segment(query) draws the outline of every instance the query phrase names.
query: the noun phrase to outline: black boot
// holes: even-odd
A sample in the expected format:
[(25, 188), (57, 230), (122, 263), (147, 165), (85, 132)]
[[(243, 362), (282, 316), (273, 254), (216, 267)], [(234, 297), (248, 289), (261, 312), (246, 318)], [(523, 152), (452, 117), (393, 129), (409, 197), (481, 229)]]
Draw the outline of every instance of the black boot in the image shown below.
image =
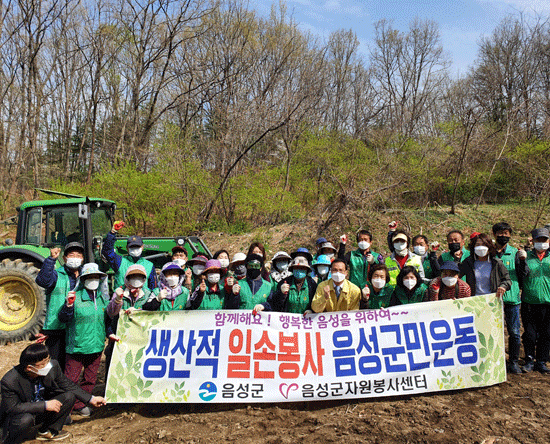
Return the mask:
[(531, 356), (527, 356), (525, 362), (525, 363), (522, 368), (524, 373), (527, 373), (533, 371), (535, 364), (534, 358)]

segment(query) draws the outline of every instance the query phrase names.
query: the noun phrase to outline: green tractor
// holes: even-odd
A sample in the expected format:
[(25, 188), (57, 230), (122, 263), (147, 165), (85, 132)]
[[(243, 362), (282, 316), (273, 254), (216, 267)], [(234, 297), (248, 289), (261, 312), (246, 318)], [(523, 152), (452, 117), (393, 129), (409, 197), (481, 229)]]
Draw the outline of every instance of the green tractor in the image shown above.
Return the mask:
[[(50, 255), (50, 249), (57, 246), (63, 249), (66, 244), (76, 241), (81, 242), (85, 249), (84, 262), (96, 262), (103, 271), (108, 271), (108, 266), (100, 256), (104, 236), (111, 230), (115, 215), (116, 205), (113, 201), (97, 198), (91, 198), (46, 190), (38, 190), (47, 194), (61, 196), (65, 198), (25, 202), (17, 210), (17, 231), (15, 243), (11, 239), (7, 239), (4, 246), (0, 247), (0, 344), (28, 339), (38, 333), (43, 324), (46, 310), (46, 299), (44, 290), (35, 283), (35, 279), (45, 258)], [(160, 268), (171, 259), (171, 250), (176, 244), (185, 245), (189, 257), (196, 252), (202, 252), (208, 257), (212, 257), (209, 249), (199, 237), (193, 236), (181, 237), (143, 238), (144, 248), (143, 256), (153, 262), (156, 268)], [(121, 255), (126, 255), (126, 237), (118, 237), (114, 249)], [(63, 265), (62, 253), (56, 266)]]

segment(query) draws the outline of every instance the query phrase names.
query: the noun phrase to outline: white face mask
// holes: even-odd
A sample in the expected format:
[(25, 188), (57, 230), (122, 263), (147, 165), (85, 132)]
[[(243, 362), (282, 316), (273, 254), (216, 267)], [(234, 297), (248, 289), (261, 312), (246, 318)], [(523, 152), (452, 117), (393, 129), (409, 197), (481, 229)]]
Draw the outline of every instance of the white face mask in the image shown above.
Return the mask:
[(327, 265), (320, 265), (318, 266), (317, 267), (317, 273), (322, 276), (324, 276), (328, 274), (329, 270), (329, 266)]
[(369, 249), (370, 245), (371, 244), (367, 241), (361, 241), (357, 243), (360, 250), (365, 250)]
[(74, 270), (79, 268), (82, 264), (83, 260), (82, 258), (71, 257), (66, 259), (65, 263), (68, 268)]
[(52, 368), (53, 367), (50, 361), (43, 367), (44, 368), (38, 369), (31, 365), (32, 368), (35, 373), (40, 376), (47, 376), (47, 375)]
[(166, 283), (172, 288), (176, 287), (178, 285), (179, 281), (179, 276), (177, 275), (171, 275), (169, 276), (165, 276)]
[(287, 261), (278, 261), (275, 263), (275, 267), (279, 272), (283, 272), (287, 270), (289, 265), (289, 262)]
[(194, 265), (192, 268), (193, 274), (197, 276), (201, 275), (203, 272), (205, 268), (204, 265)]
[(185, 266), (186, 262), (184, 259), (175, 259), (172, 261), (182, 268)]
[(406, 256), (407, 252), (408, 252), (407, 247), (407, 243), (405, 242), (397, 242), (393, 244), (396, 253), (401, 256)]
[(131, 287), (135, 288), (140, 288), (144, 285), (145, 281), (145, 278), (141, 277), (131, 277), (127, 280)]
[(339, 284), (345, 280), (345, 275), (344, 273), (336, 272), (337, 273), (332, 273), (332, 279), (335, 283)]
[(222, 268), (228, 268), (229, 264), (229, 259), (219, 259), (220, 264)]
[(141, 247), (130, 247), (128, 253), (129, 251), (129, 255), (135, 258), (140, 257), (142, 254), (143, 248)]
[(210, 273), (207, 275), (207, 279), (209, 283), (214, 284), (219, 282), (220, 278), (220, 273)]
[(84, 287), (89, 290), (97, 290), (99, 286), (100, 280), (99, 278), (89, 278), (84, 281)]
[(485, 246), (481, 245), (480, 246), (476, 246), (474, 249), (475, 254), (479, 257), (485, 257), (487, 254), (489, 250), (489, 248)]
[(376, 279), (372, 279), (372, 284), (374, 288), (379, 289), (383, 288), (386, 284), (386, 280), (381, 278), (374, 278)]
[(415, 253), (422, 256), (423, 255), (426, 253), (426, 247), (418, 245), (416, 247), (415, 245), (413, 249)]
[(417, 280), (413, 278), (408, 278), (410, 279), (405, 279), (404, 278), (403, 283), (406, 288), (410, 290), (414, 288), (416, 286), (417, 282)]
[(445, 286), (452, 287), (456, 285), (458, 279), (456, 277), (448, 276), (446, 277), (442, 277), (442, 281)]
[(548, 250), (549, 246), (549, 243), (547, 242), (535, 242), (534, 244), (534, 248), (539, 251), (543, 251)]

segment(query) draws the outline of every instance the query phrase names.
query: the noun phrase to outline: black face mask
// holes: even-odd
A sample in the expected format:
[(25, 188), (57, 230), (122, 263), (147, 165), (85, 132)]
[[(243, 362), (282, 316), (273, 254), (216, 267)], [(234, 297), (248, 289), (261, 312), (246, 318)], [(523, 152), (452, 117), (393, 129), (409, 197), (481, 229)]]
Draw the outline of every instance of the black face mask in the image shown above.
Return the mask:
[(454, 253), (460, 250), (461, 248), (460, 243), (456, 242), (452, 243), (449, 243), (448, 246), (451, 253)]
[(238, 276), (244, 276), (247, 274), (247, 270), (245, 265), (240, 265), (236, 267), (235, 268), (235, 274)]
[(247, 269), (247, 277), (253, 280), (254, 279), (256, 279), (261, 273), (261, 269)]
[(509, 236), (497, 236), (496, 239), (497, 243), (502, 246), (506, 245), (509, 242), (510, 238)]

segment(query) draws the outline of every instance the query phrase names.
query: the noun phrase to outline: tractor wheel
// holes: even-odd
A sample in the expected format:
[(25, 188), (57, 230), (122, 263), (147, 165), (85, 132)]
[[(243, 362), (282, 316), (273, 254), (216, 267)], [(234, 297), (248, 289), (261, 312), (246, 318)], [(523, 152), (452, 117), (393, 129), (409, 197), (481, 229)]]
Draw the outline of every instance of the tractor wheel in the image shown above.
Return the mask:
[(32, 262), (25, 262), (21, 259), (12, 260), (5, 259), (0, 262), (0, 344), (25, 340), (39, 333), (45, 319), (46, 307), (44, 291), (34, 282), (39, 270)]

